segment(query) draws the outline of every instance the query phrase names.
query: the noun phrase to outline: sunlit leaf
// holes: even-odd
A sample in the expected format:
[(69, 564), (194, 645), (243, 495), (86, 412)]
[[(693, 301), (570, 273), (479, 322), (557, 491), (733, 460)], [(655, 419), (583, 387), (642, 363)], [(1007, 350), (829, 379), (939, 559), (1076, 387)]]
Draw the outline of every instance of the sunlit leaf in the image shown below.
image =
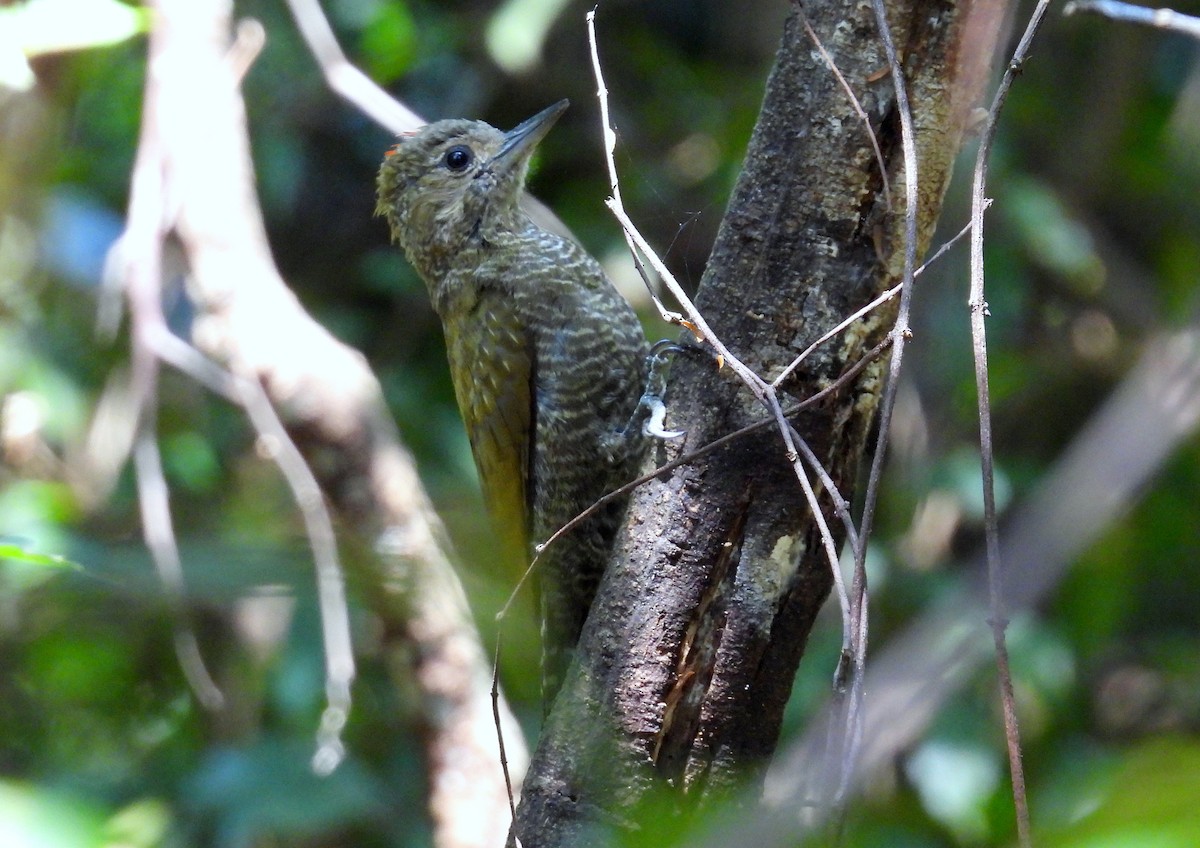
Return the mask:
[(31, 550), (24, 544), (19, 541), (0, 539), (0, 560), (6, 560), (18, 562), (31, 566), (82, 571), (82, 566), (59, 555), (39, 553)]
[(149, 11), (111, 0), (30, 0), (23, 4), (0, 9), (0, 31), (5, 32), (7, 44), (18, 48), (27, 57), (50, 53), (111, 45), (145, 32), (149, 22)]
[(0, 846), (36, 846), (40, 848), (99, 848), (104, 844), (102, 820), (96, 811), (79, 799), (54, 793), (39, 787), (7, 782), (0, 784)]
[(171, 823), (171, 813), (167, 805), (161, 800), (143, 799), (133, 803), (119, 811), (109, 819), (105, 828), (109, 843), (114, 848), (151, 848), (162, 844)]

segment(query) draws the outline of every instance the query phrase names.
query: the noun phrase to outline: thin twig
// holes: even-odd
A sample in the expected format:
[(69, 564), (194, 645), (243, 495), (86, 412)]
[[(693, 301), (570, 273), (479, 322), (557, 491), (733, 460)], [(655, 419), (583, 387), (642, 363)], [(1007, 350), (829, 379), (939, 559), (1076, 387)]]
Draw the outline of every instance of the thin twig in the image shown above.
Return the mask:
[(800, 19), (808, 36), (847, 95), (852, 107), (864, 125), (875, 155), (882, 183), (882, 191), (887, 209), (891, 211), (892, 203), (890, 185), (887, 169), (876, 134), (868, 116), (849, 83), (843, 75), (804, 15), (802, 3), (797, 2), (796, 5), (800, 13)]
[[(903, 282), (885, 291), (869, 303), (845, 318), (813, 342), (792, 361), (770, 384), (772, 388), (778, 388), (804, 360), (814, 352), (819, 346), (842, 332), (863, 317), (883, 304), (890, 301), (902, 290)], [(929, 267), (937, 261), (970, 231), (972, 222), (968, 221), (956, 234), (940, 246), (936, 252), (913, 273), (914, 279), (919, 276)], [(988, 199), (987, 206), (992, 203)]]
[(133, 458), (139, 507), (145, 543), (151, 555), (171, 608), (173, 637), (176, 654), (185, 678), (200, 703), (209, 710), (219, 710), (224, 704), (224, 696), (207, 669), (194, 631), (187, 619), (183, 570), (170, 512), (169, 495), (156, 436), (151, 419), (156, 412), (151, 405), (143, 408), (143, 424), (135, 440)]
[(622, 204), (613, 154), (615, 143), (615, 133), (608, 121), (607, 90), (604, 84), (598, 56), (593, 10), (587, 14), (588, 31), (598, 88), (597, 92), (604, 121), (603, 133), (606, 140), (606, 155), (614, 193), (605, 203), (620, 223), (637, 263), (639, 253), (648, 260), (683, 311), (684, 315), (660, 309), (662, 316), (665, 320), (685, 326), (701, 341), (709, 344), (714, 350), (719, 362), (730, 367), (739, 378), (743, 380), (758, 400), (766, 405), (767, 383), (735, 356), (720, 340), (672, 274), (629, 217)]
[(501, 646), (501, 635), (498, 631), (496, 639), (492, 668), (492, 679), (490, 692), (493, 717), (498, 744), (500, 762), (503, 774), (512, 821), (515, 823), (515, 799), (502, 726), (502, 721), (500, 709), (499, 665)]
[[(596, 9), (594, 6), (585, 16), (588, 33), (593, 72), (597, 83), (597, 97), (600, 105), (603, 143), (612, 196), (618, 204), (622, 203), (615, 161), (616, 133), (612, 126), (608, 106), (608, 91), (604, 82), (598, 51), (595, 29), (595, 17)], [(678, 324), (683, 315), (666, 309), (655, 291), (640, 255), (634, 245), (630, 232), (622, 230), (636, 269), (652, 299), (655, 307), (665, 322)]]
[(351, 710), (351, 686), (355, 676), (355, 665), (343, 571), (339, 559), (332, 519), (315, 475), (286, 429), (261, 384), (247, 379), (236, 379), (235, 384), (240, 402), (258, 436), (258, 443), (283, 476), (301, 513), (315, 568), (326, 666), (326, 703), (317, 732), (317, 747), (312, 759), (313, 771), (320, 775), (330, 774), (345, 757), (341, 735)]
[(317, 0), (287, 0), (288, 6), (304, 39), (317, 61), (330, 88), (379, 124), (397, 135), (417, 129), (426, 122), (398, 102), (360, 70), (347, 60)]
[[(836, 544), (820, 506), (818, 495), (814, 489), (803, 464), (797, 442), (802, 442), (795, 430), (787, 420), (779, 403), (775, 389), (770, 387), (767, 395), (771, 411), (783, 437), (786, 449), (786, 455), (801, 486), (819, 532), (826, 556), (830, 563), (833, 581), (842, 615), (843, 627), (843, 649), (848, 648), (851, 637), (849, 599), (840, 566), (840, 559)], [(832, 500), (839, 515), (845, 512), (844, 500), (818, 460), (817, 466)], [(806, 456), (816, 461), (816, 456), (809, 451)], [(854, 534), (852, 520), (849, 524), (850, 536)]]
[(981, 470), (991, 627), (999, 678), (1019, 843), (1024, 848), (1032, 845), (1019, 729), (1006, 641), (1007, 616), (994, 489), (994, 463), (985, 321), (988, 311), (984, 297), (983, 222), (988, 164), (1000, 113), (1016, 73), (1027, 56), (1030, 45), (1048, 9), (1049, 0), (1040, 0), (1007, 67), (994, 96), (977, 153), (972, 183), (972, 217), (969, 309), (975, 367), (980, 435)]
[(846, 535), (846, 540), (853, 550), (858, 544), (857, 528), (854, 523), (850, 508), (850, 504), (841, 494), (836, 485), (807, 442), (789, 422), (789, 429), (801, 456), (813, 470), (822, 484), (830, 494), (833, 501), (834, 512), (842, 520)]
[[(900, 121), (905, 190), (904, 253), (900, 297), (895, 324), (890, 334), (894, 342), (888, 376), (880, 403), (877, 443), (868, 479), (859, 529), (859, 544), (854, 551), (854, 568), (851, 589), (851, 611), (852, 651), (844, 657), (835, 678), (835, 700), (839, 702), (844, 731), (838, 751), (839, 775), (833, 797), (834, 808), (842, 809), (849, 786), (861, 733), (863, 684), (868, 628), (867, 580), (865, 564), (867, 543), (872, 530), (887, 443), (906, 341), (910, 335), (909, 318), (917, 251), (917, 195), (918, 167), (913, 123), (904, 74), (892, 37), (883, 0), (872, 0), (880, 39), (887, 57)], [(840, 828), (841, 815), (834, 815), (834, 820)]]
[[(535, 548), (535, 555), (496, 616), (498, 620), (504, 618), (538, 563), (543, 552), (606, 504), (629, 493), (638, 487), (679, 467), (692, 462), (742, 437), (763, 431), (777, 425), (776, 418), (772, 417), (746, 426), (718, 438), (649, 472), (606, 494), (562, 526)], [(853, 382), (865, 367), (880, 357), (892, 345), (892, 338), (888, 336), (871, 349), (832, 383), (810, 397), (784, 410), (784, 417), (790, 417), (819, 402)]]
[(200, 383), (210, 391), (235, 405), (239, 404), (239, 395), (234, 385), (236, 377), (189, 343), (173, 333), (165, 325), (148, 332), (147, 343), (158, 359)]
[(677, 323), (682, 323), (698, 338), (712, 347), (720, 363), (729, 367), (748, 387), (759, 401), (765, 403), (768, 384), (729, 350), (711, 328), (658, 255), (653, 250), (616, 199), (611, 197), (605, 203), (641, 252), (648, 260), (683, 310), (686, 317)]
[(225, 699), (206, 667), (187, 614), (185, 582), (169, 504), (169, 494), (156, 438), (158, 363), (147, 342), (154, 327), (165, 326), (159, 287), (162, 270), (162, 246), (165, 229), (164, 153), (159, 111), (153, 106), (159, 79), (149, 72), (145, 86), (146, 107), (139, 135), (138, 151), (132, 175), (126, 229), (112, 249), (108, 269), (113, 272), (113, 279), (123, 288), (130, 307), (131, 325), (132, 400), (138, 413), (133, 456), (143, 536), (170, 605), (175, 648), (181, 670), (200, 703), (207, 709), (220, 709)]
[(895, 324), (891, 334), (894, 340), (887, 384), (880, 405), (880, 418), (876, 449), (869, 476), (860, 528), (861, 538), (864, 543), (856, 553), (855, 574), (856, 594), (865, 592), (865, 544), (872, 528), (888, 434), (906, 342), (911, 334), (909, 317), (917, 249), (917, 191), (918, 169), (913, 123), (903, 71), (891, 35), (883, 0), (872, 0), (881, 41), (888, 59), (896, 97), (896, 105), (900, 120), (905, 184), (905, 214), (903, 271), (899, 305)]
[(146, 334), (146, 343), (155, 356), (218, 394), (243, 408), (255, 432), (260, 450), (279, 468), (301, 513), (314, 559), (326, 665), (327, 704), (321, 720), (313, 766), (318, 773), (329, 774), (345, 756), (340, 734), (351, 708), (350, 688), (355, 675), (355, 668), (342, 569), (339, 561), (333, 523), (318, 482), (260, 384), (229, 372), (195, 348), (169, 331), (164, 325)]
[(808, 357), (821, 345), (838, 335), (853, 324), (883, 304), (893, 299), (901, 290), (903, 284), (899, 284), (887, 290), (870, 302), (845, 318), (832, 328), (819, 337), (789, 363), (770, 384), (772, 388), (778, 388), (795, 370)]
[(1181, 33), (1200, 40), (1200, 18), (1186, 15), (1167, 8), (1154, 9), (1125, 3), (1118, 0), (1074, 0), (1065, 5), (1063, 12), (1064, 16), (1080, 13), (1089, 13), (1099, 15), (1117, 21), (1139, 24)]
[(254, 429), (261, 452), (277, 466), (284, 478), (300, 511), (313, 556), (326, 666), (326, 705), (317, 731), (317, 746), (312, 762), (314, 771), (322, 775), (331, 773), (345, 757), (341, 735), (351, 710), (351, 686), (356, 672), (343, 573), (339, 559), (332, 519), (316, 478), (279, 416), (261, 384), (229, 372), (163, 326), (147, 339), (157, 357), (224, 397), (241, 406)]

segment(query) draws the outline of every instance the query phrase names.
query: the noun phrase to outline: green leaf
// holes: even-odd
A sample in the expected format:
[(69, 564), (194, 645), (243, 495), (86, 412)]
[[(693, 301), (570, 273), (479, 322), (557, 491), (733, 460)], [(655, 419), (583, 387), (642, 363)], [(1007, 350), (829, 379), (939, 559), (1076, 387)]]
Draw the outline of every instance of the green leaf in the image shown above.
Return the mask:
[(1125, 751), (1097, 784), (1087, 788), (1074, 800), (1075, 815), (1059, 829), (1046, 827), (1038, 844), (1054, 848), (1193, 848), (1200, 837), (1200, 807), (1196, 803), (1200, 788), (1200, 745), (1186, 737), (1165, 737), (1148, 741)]
[(83, 571), (82, 566), (59, 555), (38, 553), (31, 550), (19, 541), (0, 539), (0, 560), (6, 560), (18, 562), (32, 566)]

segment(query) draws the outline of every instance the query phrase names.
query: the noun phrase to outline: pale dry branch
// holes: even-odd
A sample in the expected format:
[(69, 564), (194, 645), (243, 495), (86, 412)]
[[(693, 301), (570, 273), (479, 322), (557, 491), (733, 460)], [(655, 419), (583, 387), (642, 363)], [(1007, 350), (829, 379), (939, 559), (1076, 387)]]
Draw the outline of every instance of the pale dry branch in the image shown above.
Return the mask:
[(345, 757), (341, 734), (351, 709), (351, 687), (355, 671), (345, 590), (332, 520), (315, 477), (260, 384), (240, 378), (226, 371), (168, 330), (164, 324), (155, 324), (146, 333), (146, 343), (155, 356), (244, 409), (255, 431), (259, 452), (272, 460), (284, 476), (302, 516), (318, 579), (318, 603), (321, 613), (323, 642), (325, 647), (327, 704), (318, 727), (316, 752), (313, 757), (313, 768), (319, 774), (329, 774)]
[(301, 513), (313, 558), (318, 584), (318, 604), (321, 614), (323, 643), (325, 650), (327, 703), (317, 731), (317, 749), (313, 757), (313, 769), (319, 774), (330, 774), (346, 756), (340, 734), (350, 714), (352, 685), (355, 669), (342, 567), (339, 560), (333, 522), (316, 478), (261, 385), (226, 371), (161, 325), (148, 334), (147, 343), (156, 356), (243, 409), (255, 432), (259, 454), (268, 458), (279, 468)]
[(154, 111), (148, 107), (139, 138), (139, 150), (132, 175), (129, 210), (125, 230), (113, 249), (113, 258), (107, 265), (126, 292), (132, 320), (130, 400), (136, 422), (132, 448), (143, 537), (171, 607), (175, 647), (181, 670), (201, 705), (213, 711), (223, 705), (224, 697), (205, 664), (188, 617), (184, 576), (169, 504), (169, 496), (156, 435), (159, 365), (148, 342), (155, 328), (166, 325), (161, 309), (162, 243), (166, 231), (165, 188), (161, 165), (161, 135)]
[(1095, 14), (1115, 21), (1139, 24), (1180, 33), (1200, 40), (1200, 18), (1183, 14), (1167, 8), (1148, 8), (1113, 0), (1074, 0), (1064, 5), (1063, 14), (1068, 16), (1079, 13)]
[[(168, 140), (173, 137), (160, 99), (161, 69), (153, 68), (147, 76), (144, 118), (135, 165), (128, 228), (114, 249), (117, 257), (109, 265), (123, 276), (133, 327), (133, 379), (143, 418), (134, 452), (146, 540), (172, 599), (181, 604), (183, 595), (182, 567), (170, 520), (167, 489), (153, 424), (157, 413), (158, 349), (170, 336), (161, 307), (162, 254), (164, 240), (186, 200), (175, 195), (170, 177)], [(305, 521), (316, 564), (327, 669), (327, 707), (318, 732), (318, 744), (314, 762), (326, 774), (343, 758), (340, 730), (349, 711), (354, 667), (343, 582), (330, 518), (314, 478), (263, 394), (246, 383), (227, 380), (223, 389), (245, 408), (260, 438), (278, 446), (274, 458), (293, 491)], [(221, 695), (204, 670), (194, 635), (187, 629), (176, 632), (183, 667), (203, 703), (215, 709), (222, 702)], [(262, 43), (261, 33), (240, 42), (226, 62), (233, 79), (240, 79)]]
[[(509, 817), (495, 752), (487, 684), (487, 663), (449, 559), (445, 540), (383, 403), (380, 388), (361, 355), (341, 344), (304, 312), (273, 264), (253, 188), (245, 114), (236, 83), (245, 62), (230, 58), (230, 4), (225, 0), (158, 0), (147, 76), (145, 124), (160, 136), (150, 178), (160, 180), (158, 206), (148, 250), (156, 250), (167, 230), (176, 232), (187, 259), (189, 292), (198, 310), (193, 339), (204, 357), (164, 332), (144, 336), (145, 346), (203, 383), (240, 402), (294, 490), (314, 542), (322, 594), (335, 600), (342, 587), (333, 552), (333, 524), (323, 505), (328, 499), (358, 539), (359, 560), (377, 614), (417, 646), (415, 676), (423, 696), (430, 781), (430, 807), (438, 848), (490, 845)], [(329, 705), (318, 733), (318, 768), (329, 768), (337, 758), (353, 663), (344, 616), (331, 627)], [(501, 704), (510, 739), (509, 761), (522, 770), (525, 756), (516, 724)], [(305, 456), (322, 458), (310, 466)]]
[(422, 118), (392, 97), (346, 58), (317, 0), (287, 0), (287, 4), (302, 36), (318, 63), (328, 85), (336, 93), (373, 120), (397, 135), (415, 130), (426, 123)]
[[(144, 426), (135, 438), (133, 457), (144, 540), (172, 608), (174, 646), (181, 670), (200, 704), (211, 711), (223, 707), (226, 699), (207, 668), (194, 631), (187, 618), (185, 581), (169, 505), (169, 491), (166, 483), (156, 437), (152, 428)], [(154, 415), (154, 410), (147, 408), (143, 415)]]

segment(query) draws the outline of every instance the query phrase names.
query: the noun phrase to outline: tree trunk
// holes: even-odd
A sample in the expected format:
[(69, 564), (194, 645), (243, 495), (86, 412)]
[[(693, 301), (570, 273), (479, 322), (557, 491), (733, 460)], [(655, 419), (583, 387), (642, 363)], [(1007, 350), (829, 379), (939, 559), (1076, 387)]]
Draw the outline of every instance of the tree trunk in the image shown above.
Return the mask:
[[(652, 827), (646, 807), (655, 799), (654, 820), (674, 820), (700, 802), (726, 796), (731, 787), (759, 779), (778, 739), (783, 710), (813, 622), (833, 581), (820, 536), (776, 429), (763, 429), (676, 469), (636, 490), (625, 529), (582, 636), (576, 661), (548, 719), (528, 775), (513, 831), (525, 847), (600, 845), (606, 831)], [(890, 210), (867, 128), (805, 30), (802, 8), (793, 6), (747, 156), (697, 295), (696, 304), (729, 350), (770, 381), (821, 334), (900, 280), (904, 253), (903, 161), (895, 92), (870, 4), (831, 0), (806, 9), (809, 21), (871, 119), (892, 188)], [(929, 243), (966, 123), (986, 77), (1002, 14), (998, 5), (934, 0), (892, 0), (888, 13), (912, 103), (918, 158), (918, 255)], [(668, 426), (688, 430), (683, 444), (662, 444), (655, 458), (660, 464), (768, 415), (741, 383), (708, 355), (678, 355), (671, 374)], [(886, 362), (870, 363), (855, 381), (792, 420), (848, 501), (881, 391)], [(894, 310), (883, 307), (817, 349), (779, 389), (787, 399), (809, 398), (848, 370), (890, 332)], [(844, 534), (827, 493), (822, 493), (823, 511), (839, 545)]]

